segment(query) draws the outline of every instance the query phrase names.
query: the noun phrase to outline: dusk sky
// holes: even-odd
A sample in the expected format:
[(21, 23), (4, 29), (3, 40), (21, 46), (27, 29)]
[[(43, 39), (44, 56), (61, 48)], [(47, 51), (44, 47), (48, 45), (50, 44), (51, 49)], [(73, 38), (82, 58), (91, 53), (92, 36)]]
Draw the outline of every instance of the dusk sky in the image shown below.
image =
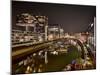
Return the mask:
[(22, 13), (30, 13), (34, 15), (39, 15), (48, 16), (49, 24), (59, 24), (63, 29), (64, 27), (65, 32), (81, 32), (86, 31), (87, 27), (88, 29), (89, 24), (93, 22), (94, 16), (96, 16), (96, 6), (89, 6), (77, 5), (61, 4), (43, 3), (33, 2), (29, 2), (13, 1), (12, 4), (12, 25), (15, 26), (16, 20), (16, 15)]

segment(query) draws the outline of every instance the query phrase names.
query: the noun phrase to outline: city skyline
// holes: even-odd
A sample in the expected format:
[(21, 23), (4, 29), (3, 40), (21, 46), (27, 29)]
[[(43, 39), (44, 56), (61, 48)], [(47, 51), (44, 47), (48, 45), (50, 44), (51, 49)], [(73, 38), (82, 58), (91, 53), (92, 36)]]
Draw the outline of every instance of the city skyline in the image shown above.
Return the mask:
[(13, 19), (12, 23), (12, 27), (16, 27), (16, 15), (18, 14), (25, 13), (29, 13), (33, 15), (39, 15), (48, 16), (48, 24), (50, 25), (55, 24), (59, 24), (63, 29), (64, 27), (65, 32), (85, 32), (88, 27), (90, 24), (91, 23), (93, 22), (94, 17), (96, 17), (96, 6), (90, 6), (82, 5), (84, 6), (78, 5), (62, 4), (58, 4), (60, 5), (56, 4), (47, 3), (31, 2), (23, 2), (13, 1), (12, 4), (13, 8), (12, 6), (12, 21)]

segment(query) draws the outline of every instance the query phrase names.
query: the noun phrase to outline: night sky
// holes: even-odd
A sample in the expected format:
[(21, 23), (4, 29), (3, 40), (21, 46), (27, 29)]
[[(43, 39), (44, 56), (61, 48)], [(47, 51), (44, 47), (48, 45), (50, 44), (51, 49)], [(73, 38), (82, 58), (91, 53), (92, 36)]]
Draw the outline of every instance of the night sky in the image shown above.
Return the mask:
[(15, 26), (16, 20), (16, 15), (22, 13), (29, 13), (35, 15), (41, 15), (48, 16), (49, 23), (50, 25), (53, 24), (59, 24), (63, 29), (64, 27), (65, 32), (82, 32), (86, 31), (87, 27), (88, 29), (89, 24), (93, 22), (94, 16), (96, 16), (96, 6), (89, 6), (77, 5), (61, 4), (43, 3), (33, 2), (29, 2), (13, 1), (12, 4), (12, 27), (17, 27)]

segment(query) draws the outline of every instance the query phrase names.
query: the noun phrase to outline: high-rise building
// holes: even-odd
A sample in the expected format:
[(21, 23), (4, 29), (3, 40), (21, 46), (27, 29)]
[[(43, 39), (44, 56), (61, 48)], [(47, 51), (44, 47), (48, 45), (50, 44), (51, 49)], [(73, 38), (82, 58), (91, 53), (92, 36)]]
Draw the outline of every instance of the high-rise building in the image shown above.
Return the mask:
[[(17, 33), (16, 31), (15, 33), (16, 30), (13, 30), (12, 33), (13, 37), (12, 35), (13, 41), (14, 43), (15, 39), (14, 38), (16, 37), (15, 34), (19, 35), (17, 37), (19, 38), (16, 40), (21, 40), (17, 42), (19, 42), (32, 41), (30, 40), (37, 41), (42, 41), (47, 40), (47, 32), (48, 22), (48, 18), (45, 16), (35, 15), (35, 16), (31, 14), (27, 13), (21, 13), (23, 14), (18, 14), (16, 17), (16, 26), (23, 27), (25, 27), (25, 29), (23, 32), (20, 27), (20, 29), (17, 28)], [(20, 36), (18, 31), (21, 31), (20, 35), (21, 34), (24, 36)]]

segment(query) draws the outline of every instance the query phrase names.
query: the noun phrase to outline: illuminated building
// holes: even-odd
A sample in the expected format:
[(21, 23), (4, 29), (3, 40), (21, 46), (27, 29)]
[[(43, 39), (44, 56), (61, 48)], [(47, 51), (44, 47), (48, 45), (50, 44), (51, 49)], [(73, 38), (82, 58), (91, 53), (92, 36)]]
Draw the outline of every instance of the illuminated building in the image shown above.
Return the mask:
[[(16, 29), (18, 30), (14, 29), (13, 29), (12, 33), (13, 37), (12, 35), (12, 41), (15, 42), (15, 41), (18, 42), (35, 41), (43, 41), (47, 40), (47, 34), (48, 22), (48, 18), (46, 16), (42, 16), (38, 15), (39, 16), (33, 16), (32, 14), (26, 13), (21, 13), (23, 14), (19, 14), (15, 17), (17, 18), (16, 21), (16, 26), (20, 27)], [(21, 27), (24, 27), (25, 29), (26, 30), (22, 30)]]
[(51, 39), (63, 38), (64, 36), (64, 29), (59, 26), (58, 24), (53, 24), (55, 25), (49, 25), (48, 30), (48, 39), (52, 38)]

